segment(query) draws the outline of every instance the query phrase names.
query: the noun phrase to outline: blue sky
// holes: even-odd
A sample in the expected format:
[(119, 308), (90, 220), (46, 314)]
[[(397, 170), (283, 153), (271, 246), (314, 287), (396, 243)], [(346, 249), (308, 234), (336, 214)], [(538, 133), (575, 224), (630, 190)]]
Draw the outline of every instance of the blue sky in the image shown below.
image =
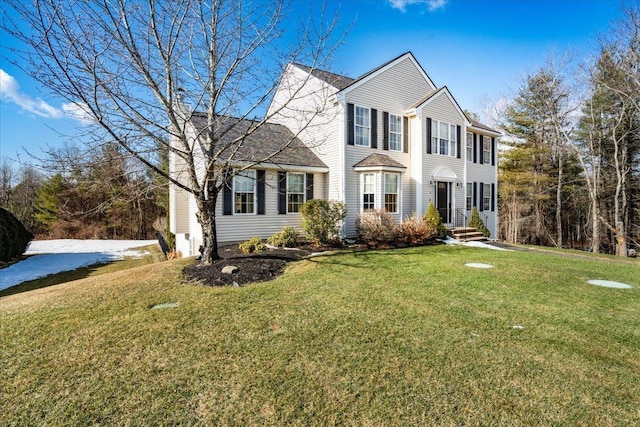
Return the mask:
[[(597, 53), (596, 34), (606, 31), (619, 16), (620, 1), (612, 0), (489, 0), (329, 0), (330, 8), (339, 8), (343, 27), (355, 23), (344, 43), (336, 53), (332, 71), (356, 77), (405, 52), (411, 51), (437, 86), (447, 86), (463, 108), (482, 114), (483, 107), (512, 93), (526, 74), (543, 65), (549, 56), (571, 52), (579, 58), (586, 58)], [(48, 146), (57, 147), (83, 127), (80, 122), (70, 117), (69, 106), (59, 99), (49, 96), (43, 89), (4, 59), (12, 42), (5, 33), (0, 35), (0, 158), (15, 162), (34, 162), (24, 149), (38, 156)], [(309, 8), (308, 0), (293, 0), (298, 13), (305, 13)]]

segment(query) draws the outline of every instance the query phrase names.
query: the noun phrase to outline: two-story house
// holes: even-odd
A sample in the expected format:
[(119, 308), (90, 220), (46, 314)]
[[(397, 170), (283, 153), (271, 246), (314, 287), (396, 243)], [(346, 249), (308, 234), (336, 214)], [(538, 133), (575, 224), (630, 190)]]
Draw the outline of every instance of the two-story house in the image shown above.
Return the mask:
[[(464, 225), (475, 205), (482, 214), (485, 224), (495, 237), (497, 227), (497, 131), (467, 118), (447, 87), (437, 88), (411, 53), (406, 53), (355, 79), (298, 64), (288, 64), (268, 111), (275, 132), (256, 133), (246, 144), (277, 144), (278, 132), (296, 135), (294, 145), (281, 153), (278, 161), (262, 164), (238, 177), (218, 208), (218, 233), (220, 242), (244, 240), (253, 236), (267, 237), (287, 225), (299, 227), (299, 205), (312, 197), (343, 201), (348, 208), (343, 230), (345, 237), (356, 237), (356, 216), (369, 209), (386, 209), (398, 222), (415, 212), (422, 215), (432, 202), (448, 226)], [(202, 240), (188, 195), (173, 188), (171, 205), (172, 231), (176, 234), (177, 248), (192, 256)]]

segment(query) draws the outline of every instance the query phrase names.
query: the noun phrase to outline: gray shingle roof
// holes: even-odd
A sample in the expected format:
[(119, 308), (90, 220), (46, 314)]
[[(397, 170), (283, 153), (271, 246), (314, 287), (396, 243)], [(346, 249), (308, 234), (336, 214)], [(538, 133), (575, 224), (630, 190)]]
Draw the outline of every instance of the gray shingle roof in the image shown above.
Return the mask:
[(500, 132), (471, 118), (469, 118), (469, 121), (473, 127), (480, 129), (498, 133)]
[[(227, 117), (219, 117), (216, 123), (216, 132), (220, 137), (218, 145), (222, 147), (228, 144), (232, 144), (220, 154), (220, 159), (224, 161), (255, 162), (262, 160), (276, 152), (282, 150), (265, 162), (270, 164), (327, 168), (327, 166), (299, 139), (285, 126), (278, 124), (266, 122), (258, 126), (259, 121), (250, 120)], [(207, 126), (207, 114), (193, 114), (191, 121), (197, 131), (202, 133)]]
[(406, 169), (407, 167), (396, 161), (387, 155), (381, 154), (375, 153), (377, 154), (372, 154), (354, 165), (353, 168), (360, 167), (387, 167), (402, 168)]
[(294, 63), (295, 66), (323, 81), (333, 86), (339, 90), (341, 90), (348, 86), (356, 80), (346, 76), (333, 73), (328, 71), (312, 68), (298, 63)]

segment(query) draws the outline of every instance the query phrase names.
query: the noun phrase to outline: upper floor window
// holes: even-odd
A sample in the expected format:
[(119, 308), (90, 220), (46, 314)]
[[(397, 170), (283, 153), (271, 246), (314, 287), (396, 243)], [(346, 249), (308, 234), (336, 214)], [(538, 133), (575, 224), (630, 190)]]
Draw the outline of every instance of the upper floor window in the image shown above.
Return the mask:
[(299, 212), (301, 206), (305, 200), (305, 175), (301, 173), (287, 173), (287, 213), (294, 213)]
[(457, 135), (456, 125), (449, 124), (449, 123), (432, 120), (431, 123), (431, 153), (456, 157)]
[(355, 137), (354, 141), (355, 145), (370, 147), (370, 109), (365, 107), (355, 106)]
[(234, 214), (255, 214), (255, 200), (256, 202), (255, 192), (256, 174), (255, 170), (247, 170), (240, 172), (233, 178), (234, 200)]
[(387, 212), (392, 213), (398, 213), (399, 187), (399, 174), (384, 173), (384, 207)]
[(467, 132), (466, 137), (466, 157), (467, 161), (472, 162), (473, 160), (473, 135), (471, 132)]
[(485, 136), (483, 139), (483, 160), (484, 164), (490, 164), (492, 163), (491, 159), (492, 153), (491, 144), (492, 146), (491, 138)]
[(365, 211), (375, 209), (375, 174), (371, 173), (365, 173), (361, 175), (362, 179), (361, 183), (362, 193), (362, 210)]
[(396, 151), (402, 151), (402, 117), (394, 114), (389, 114), (389, 149)]

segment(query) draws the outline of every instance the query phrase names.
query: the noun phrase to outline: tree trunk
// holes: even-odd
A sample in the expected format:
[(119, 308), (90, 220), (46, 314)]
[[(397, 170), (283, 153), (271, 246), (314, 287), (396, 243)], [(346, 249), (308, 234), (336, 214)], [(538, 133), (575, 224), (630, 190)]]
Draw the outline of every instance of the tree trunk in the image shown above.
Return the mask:
[(563, 161), (561, 152), (558, 153), (559, 157), (558, 160), (559, 164), (557, 185), (556, 200), (556, 231), (557, 235), (556, 240), (557, 244), (556, 245), (559, 249), (563, 246), (562, 223), (562, 190), (563, 168)]
[(198, 212), (197, 217), (202, 229), (202, 235), (203, 241), (201, 251), (201, 263), (205, 265), (209, 265), (220, 258), (218, 251), (215, 210), (217, 194), (210, 199), (206, 199), (197, 197)]
[(592, 253), (600, 253), (601, 238), (600, 235), (600, 222), (599, 217), (600, 215), (598, 205), (598, 200), (596, 195), (594, 194), (595, 190), (589, 192), (591, 200), (592, 229)]

